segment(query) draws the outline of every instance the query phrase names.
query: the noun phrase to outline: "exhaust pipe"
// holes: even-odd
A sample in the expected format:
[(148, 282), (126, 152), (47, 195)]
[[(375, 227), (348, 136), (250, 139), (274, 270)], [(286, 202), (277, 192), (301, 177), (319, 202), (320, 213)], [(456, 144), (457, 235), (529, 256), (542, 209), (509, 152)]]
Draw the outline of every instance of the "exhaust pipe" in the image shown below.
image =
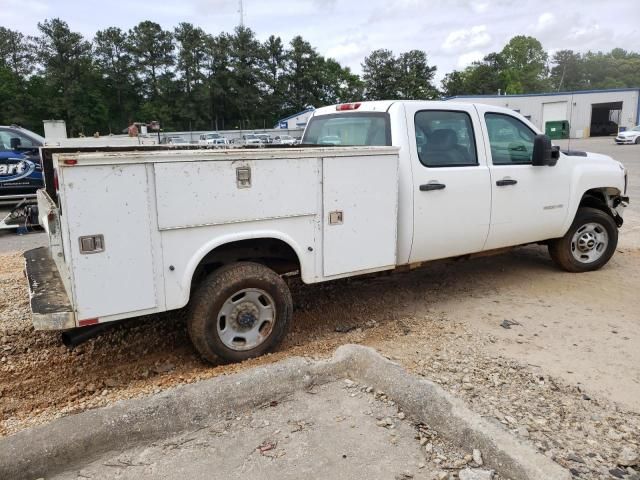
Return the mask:
[(93, 338), (98, 336), (114, 327), (117, 322), (106, 322), (106, 323), (74, 329), (62, 333), (61, 336), (63, 344), (71, 350), (77, 346)]

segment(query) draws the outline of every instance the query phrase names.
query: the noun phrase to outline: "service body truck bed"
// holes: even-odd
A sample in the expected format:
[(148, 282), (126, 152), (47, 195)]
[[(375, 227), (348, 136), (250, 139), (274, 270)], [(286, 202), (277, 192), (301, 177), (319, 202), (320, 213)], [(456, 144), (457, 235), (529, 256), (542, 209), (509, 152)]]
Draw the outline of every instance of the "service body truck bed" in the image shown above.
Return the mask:
[[(148, 151), (81, 153), (52, 153), (60, 187), (57, 206), (44, 189), (38, 193), (41, 221), (51, 239), (52, 260), (57, 266), (73, 308), (65, 323), (51, 322), (50, 328), (69, 328), (179, 308), (187, 304), (190, 296), (191, 280), (200, 261), (218, 246), (252, 238), (280, 239), (292, 248), (304, 266), (301, 272), (306, 283), (393, 268), (396, 264), (396, 238), (398, 186), (398, 155), (395, 147), (361, 147), (357, 148), (304, 148), (219, 151), (208, 150)], [(38, 328), (47, 328), (46, 324), (37, 321)], [(39, 287), (31, 282), (34, 295)], [(321, 219), (335, 217), (330, 223)]]

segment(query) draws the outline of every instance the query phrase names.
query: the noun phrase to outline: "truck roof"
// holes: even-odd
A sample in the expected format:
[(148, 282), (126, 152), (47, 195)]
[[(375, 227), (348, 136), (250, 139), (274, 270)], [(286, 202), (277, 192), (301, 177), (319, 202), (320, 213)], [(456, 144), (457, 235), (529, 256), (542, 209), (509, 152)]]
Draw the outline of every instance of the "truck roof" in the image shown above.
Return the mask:
[[(467, 107), (470, 105), (479, 105), (479, 102), (460, 102), (436, 100), (383, 100), (379, 101), (374, 101), (352, 102), (353, 104), (358, 103), (360, 104), (357, 109), (340, 111), (340, 113), (359, 112), (387, 112), (391, 106), (395, 104), (416, 104), (414, 103), (428, 104), (430, 108), (437, 109), (449, 109), (462, 106)], [(330, 106), (322, 107), (315, 110), (313, 116), (330, 114), (338, 112), (335, 104)], [(492, 105), (487, 105), (494, 111), (514, 114), (513, 110)]]

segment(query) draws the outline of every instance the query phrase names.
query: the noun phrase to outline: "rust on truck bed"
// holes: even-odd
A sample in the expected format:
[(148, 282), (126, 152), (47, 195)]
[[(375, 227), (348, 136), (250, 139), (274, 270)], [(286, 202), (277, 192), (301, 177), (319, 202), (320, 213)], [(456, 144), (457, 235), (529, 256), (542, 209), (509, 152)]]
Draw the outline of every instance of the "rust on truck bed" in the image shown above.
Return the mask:
[(35, 248), (24, 253), (26, 273), (29, 289), (33, 324), (36, 330), (56, 330), (67, 329), (76, 327), (75, 314), (59, 273), (47, 247)]

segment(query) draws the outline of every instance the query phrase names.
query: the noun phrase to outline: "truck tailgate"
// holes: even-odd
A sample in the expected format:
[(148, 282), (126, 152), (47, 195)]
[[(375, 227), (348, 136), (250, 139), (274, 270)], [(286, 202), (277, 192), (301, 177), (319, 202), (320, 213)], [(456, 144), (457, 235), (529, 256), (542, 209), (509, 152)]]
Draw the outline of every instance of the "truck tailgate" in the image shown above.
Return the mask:
[(30, 303), (33, 324), (36, 330), (56, 330), (74, 328), (76, 324), (74, 311), (55, 263), (46, 246), (24, 252), (27, 277), (30, 295)]

